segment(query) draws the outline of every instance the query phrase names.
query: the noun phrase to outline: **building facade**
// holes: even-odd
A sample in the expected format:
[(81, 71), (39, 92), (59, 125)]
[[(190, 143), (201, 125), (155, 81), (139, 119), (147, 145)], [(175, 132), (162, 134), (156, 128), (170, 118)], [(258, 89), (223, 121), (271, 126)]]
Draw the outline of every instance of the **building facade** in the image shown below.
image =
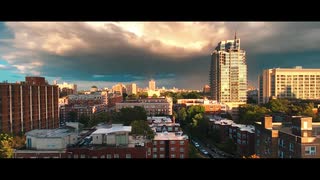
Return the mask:
[(256, 154), (263, 158), (320, 158), (320, 150), (319, 152), (320, 144), (320, 123), (312, 122), (312, 117), (293, 116), (290, 122), (284, 123), (272, 123), (272, 117), (265, 117), (262, 122), (256, 122), (256, 134), (255, 138), (256, 144)]
[(120, 103), (116, 103), (116, 111), (118, 112), (123, 108), (133, 108), (134, 106), (138, 106), (143, 107), (146, 111), (148, 116), (157, 115), (172, 115), (172, 108), (173, 104), (172, 99), (168, 97), (169, 98), (150, 98), (134, 100), (128, 100)]
[(127, 93), (128, 95), (137, 94), (137, 87), (136, 83), (134, 83), (126, 85), (127, 91)]
[(75, 84), (69, 84), (65, 82), (61, 83), (63, 84), (57, 84), (59, 88), (60, 93), (60, 97), (62, 97), (72, 94), (76, 94), (77, 92), (77, 85)]
[(27, 132), (34, 129), (48, 129), (55, 128), (59, 127), (59, 120), (58, 105), (59, 93), (58, 86), (54, 85), (49, 85), (43, 77), (26, 77), (26, 81), (17, 83), (0, 83), (0, 133), (13, 133), (15, 134), (23, 132)]
[(149, 90), (155, 91), (156, 89), (156, 83), (152, 78), (149, 82)]
[(221, 41), (215, 49), (211, 55), (210, 80), (210, 87), (211, 95), (213, 99), (223, 103), (230, 102), (247, 102), (247, 93), (246, 95), (247, 87), (247, 75), (246, 52), (240, 48), (240, 39), (235, 36), (234, 40)]
[(295, 68), (277, 68), (264, 70), (262, 74), (258, 77), (259, 87), (259, 92), (258, 97), (259, 103), (267, 103), (270, 98), (308, 99), (320, 99), (320, 69), (304, 69), (300, 66), (296, 66)]

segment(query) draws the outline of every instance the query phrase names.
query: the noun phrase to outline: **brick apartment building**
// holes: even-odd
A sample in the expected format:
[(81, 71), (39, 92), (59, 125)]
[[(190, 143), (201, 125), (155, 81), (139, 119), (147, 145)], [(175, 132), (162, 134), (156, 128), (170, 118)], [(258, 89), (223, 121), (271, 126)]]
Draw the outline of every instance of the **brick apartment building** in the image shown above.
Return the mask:
[(275, 123), (272, 122), (272, 117), (265, 117), (262, 122), (256, 122), (255, 126), (256, 128), (256, 134), (255, 138), (256, 144), (256, 152), (260, 157), (265, 158), (319, 158), (320, 156), (319, 147), (320, 149), (320, 123), (312, 122), (312, 117), (292, 116), (291, 122)]
[(162, 133), (156, 133), (152, 143), (148, 144), (148, 158), (179, 158), (181, 159), (188, 158), (188, 152), (189, 148), (188, 144), (189, 144), (188, 136), (184, 135), (182, 135), (182, 132), (174, 132), (176, 133), (170, 132), (164, 132)]
[(209, 120), (211, 121), (211, 125), (214, 130), (218, 130), (220, 134), (220, 140), (223, 142), (227, 141), (228, 139), (232, 139), (235, 144), (236, 144), (237, 148), (237, 154), (241, 156), (249, 156), (255, 153), (255, 145), (254, 147), (255, 141), (255, 129), (254, 127), (250, 125), (238, 124), (235, 123), (231, 120), (224, 119), (220, 119), (218, 120)]
[(147, 98), (143, 99), (133, 100), (128, 100), (124, 102), (118, 103), (116, 103), (116, 111), (120, 111), (120, 109), (125, 108), (129, 108), (127, 107), (133, 108), (134, 106), (138, 106), (143, 107), (146, 111), (148, 116), (149, 115), (172, 115), (172, 105), (173, 107), (172, 99), (170, 98)]
[(178, 99), (177, 101), (177, 105), (184, 106), (182, 107), (187, 107), (195, 105), (199, 105), (204, 107), (205, 111), (205, 113), (209, 114), (213, 114), (220, 113), (225, 109), (225, 105), (221, 104), (216, 101), (205, 99)]
[(25, 82), (9, 83), (5, 82), (0, 84), (0, 133), (13, 133), (15, 134), (23, 132), (27, 132), (34, 129), (44, 129), (55, 128), (59, 127), (58, 100), (59, 97), (58, 86), (54, 85), (49, 85), (43, 77), (26, 77)]

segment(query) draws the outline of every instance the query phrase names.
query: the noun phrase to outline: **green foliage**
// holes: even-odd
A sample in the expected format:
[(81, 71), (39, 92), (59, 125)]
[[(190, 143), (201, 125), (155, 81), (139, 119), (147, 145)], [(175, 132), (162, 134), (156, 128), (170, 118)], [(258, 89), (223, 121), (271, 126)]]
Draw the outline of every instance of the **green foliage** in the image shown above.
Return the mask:
[(131, 134), (134, 135), (141, 135), (145, 136), (149, 139), (153, 139), (155, 134), (154, 133), (153, 131), (149, 126), (146, 120), (135, 120), (131, 123), (132, 129)]
[(287, 113), (288, 111), (289, 101), (286, 99), (272, 99), (264, 106), (273, 112), (282, 113)]
[(190, 106), (187, 110), (187, 116), (190, 120), (191, 119), (194, 117), (195, 117), (195, 115), (200, 113), (204, 113), (205, 111), (204, 107), (199, 105), (194, 105), (196, 106)]
[(161, 93), (161, 96), (167, 96), (172, 97), (174, 105), (176, 102), (177, 104), (177, 99), (199, 99), (203, 98), (203, 93), (201, 92), (197, 92), (194, 91), (190, 92), (176, 92), (178, 93), (171, 92), (167, 92)]
[(69, 111), (71, 112), (68, 112), (68, 117), (69, 121), (74, 122), (77, 120), (77, 112), (73, 111)]
[(135, 94), (130, 94), (132, 95), (128, 95), (127, 98), (129, 100), (134, 100), (138, 99), (138, 96)]
[(256, 121), (262, 120), (260, 119), (264, 117), (264, 115), (269, 113), (269, 111), (267, 108), (256, 105), (253, 105), (247, 104), (239, 107), (239, 123), (246, 124), (252, 124)]
[(184, 107), (180, 109), (177, 114), (177, 118), (178, 118), (181, 124), (185, 124), (186, 122), (185, 123), (187, 116), (186, 107), (185, 109)]
[(108, 123), (111, 119), (111, 115), (107, 112), (101, 112), (101, 113), (90, 115), (92, 116), (89, 116), (82, 114), (79, 119), (79, 122), (84, 125), (84, 127), (88, 128), (88, 127), (90, 128), (99, 124), (100, 123)]
[(152, 98), (157, 98), (159, 97), (155, 94), (153, 94)]
[(120, 109), (120, 113), (119, 111), (116, 116), (113, 117), (118, 119), (116, 121), (124, 124), (125, 125), (129, 125), (134, 120), (147, 120), (147, 114), (144, 108), (142, 107), (136, 106), (133, 108), (124, 108)]
[(122, 93), (123, 99), (126, 99), (128, 95), (127, 93)]
[(19, 148), (23, 146), (24, 146), (25, 142), (25, 138), (23, 135), (22, 137), (18, 136), (14, 136), (14, 137), (8, 134), (0, 134), (0, 158), (13, 158), (14, 153), (14, 149)]
[(138, 92), (137, 95), (138, 98), (143, 98), (141, 99), (146, 98), (148, 97), (148, 93), (146, 92)]

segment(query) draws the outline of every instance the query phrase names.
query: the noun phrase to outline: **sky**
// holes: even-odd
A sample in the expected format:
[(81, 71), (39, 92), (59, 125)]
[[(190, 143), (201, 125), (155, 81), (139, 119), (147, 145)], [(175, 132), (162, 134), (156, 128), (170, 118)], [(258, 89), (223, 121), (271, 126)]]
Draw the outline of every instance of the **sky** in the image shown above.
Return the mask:
[(93, 85), (110, 88), (117, 83), (128, 84), (134, 82), (140, 87), (146, 87), (151, 78), (155, 79), (158, 87), (194, 89), (201, 89), (205, 84), (209, 84), (210, 55), (220, 41), (234, 38), (234, 33), (237, 32), (237, 37), (241, 39), (241, 49), (245, 50), (248, 68), (248, 81), (250, 85), (257, 86), (257, 77), (264, 69), (280, 67), (285, 68), (299, 66), (306, 68), (320, 68), (320, 22), (102, 22), (0, 22), (0, 81), (16, 82), (23, 81), (25, 76), (43, 76), (51, 83), (56, 80), (60, 83), (65, 82), (78, 84), (78, 89), (88, 89)]

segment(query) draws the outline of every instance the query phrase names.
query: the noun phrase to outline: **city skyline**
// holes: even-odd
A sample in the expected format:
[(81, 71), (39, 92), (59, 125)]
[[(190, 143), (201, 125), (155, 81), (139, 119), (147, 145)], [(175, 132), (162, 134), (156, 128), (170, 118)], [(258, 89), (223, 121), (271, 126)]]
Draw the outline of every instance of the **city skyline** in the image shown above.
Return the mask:
[(262, 70), (279, 67), (284, 68), (289, 68), (300, 65), (304, 68), (320, 68), (320, 61), (317, 60), (320, 55), (318, 45), (320, 39), (316, 38), (320, 30), (320, 24), (316, 22), (105, 22), (57, 22), (2, 22), (0, 26), (0, 81), (8, 80), (10, 82), (23, 81), (24, 77), (29, 75), (46, 77), (51, 84), (55, 79), (60, 83), (65, 82), (78, 84), (79, 90), (86, 89), (94, 85), (100, 87), (110, 87), (119, 82), (126, 84), (134, 82), (143, 87), (147, 87), (149, 79), (154, 79), (159, 87), (174, 87), (190, 89), (200, 89), (209, 82), (207, 73), (210, 67), (210, 56), (218, 42), (233, 38), (235, 31), (242, 42), (242, 47), (247, 51), (248, 77), (249, 85), (257, 86), (257, 79)]

